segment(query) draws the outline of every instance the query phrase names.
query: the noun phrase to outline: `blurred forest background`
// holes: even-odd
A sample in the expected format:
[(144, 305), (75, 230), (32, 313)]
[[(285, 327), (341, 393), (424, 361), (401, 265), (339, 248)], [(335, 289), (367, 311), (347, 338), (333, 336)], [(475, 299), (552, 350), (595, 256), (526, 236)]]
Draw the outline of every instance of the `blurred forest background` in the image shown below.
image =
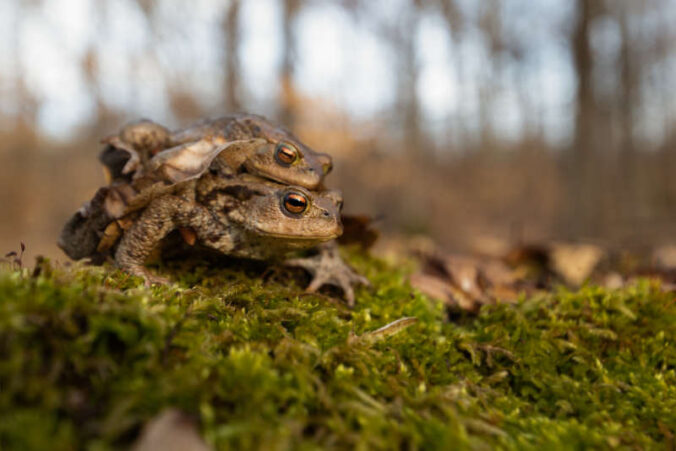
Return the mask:
[(13, 250), (22, 239), (31, 252), (64, 258), (54, 244), (63, 223), (105, 181), (97, 161), (101, 138), (116, 132), (125, 122), (145, 117), (177, 129), (202, 117), (242, 110), (262, 114), (289, 126), (310, 146), (333, 154), (336, 168), (327, 183), (344, 191), (347, 212), (372, 214), (383, 231), (400, 234), (426, 234), (448, 249), (488, 251), (493, 243), (560, 239), (590, 241), (610, 247), (644, 247), (669, 242), (676, 227), (676, 4), (670, 0), (223, 0), (1, 0), (0, 5), (0, 250)]

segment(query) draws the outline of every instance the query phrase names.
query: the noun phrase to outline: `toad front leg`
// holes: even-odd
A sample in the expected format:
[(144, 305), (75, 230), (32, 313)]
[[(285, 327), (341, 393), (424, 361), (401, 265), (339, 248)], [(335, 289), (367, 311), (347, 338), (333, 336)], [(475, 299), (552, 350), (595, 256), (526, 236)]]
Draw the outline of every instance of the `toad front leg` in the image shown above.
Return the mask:
[(147, 270), (144, 265), (152, 251), (169, 232), (180, 227), (192, 227), (196, 224), (204, 225), (214, 221), (212, 217), (204, 207), (173, 195), (166, 195), (152, 201), (133, 225), (124, 234), (115, 254), (115, 262), (118, 267), (128, 273), (144, 278), (147, 285), (169, 283), (168, 279), (154, 275)]
[(342, 289), (344, 293), (346, 301), (351, 308), (354, 304), (354, 292), (352, 285), (359, 284), (370, 286), (369, 280), (358, 274), (349, 266), (343, 261), (339, 254), (337, 245), (335, 241), (332, 241), (319, 246), (319, 254), (309, 257), (286, 260), (285, 265), (301, 267), (310, 272), (313, 278), (306, 290), (309, 292), (314, 292), (324, 285), (331, 285), (336, 286)]

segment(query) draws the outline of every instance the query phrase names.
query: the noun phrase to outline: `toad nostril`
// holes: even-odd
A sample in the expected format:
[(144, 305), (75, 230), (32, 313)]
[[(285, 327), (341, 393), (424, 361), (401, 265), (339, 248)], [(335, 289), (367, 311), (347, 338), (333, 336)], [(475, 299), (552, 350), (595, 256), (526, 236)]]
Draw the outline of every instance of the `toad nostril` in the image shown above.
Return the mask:
[(324, 217), (329, 217), (330, 215), (328, 211), (325, 211), (322, 213)]

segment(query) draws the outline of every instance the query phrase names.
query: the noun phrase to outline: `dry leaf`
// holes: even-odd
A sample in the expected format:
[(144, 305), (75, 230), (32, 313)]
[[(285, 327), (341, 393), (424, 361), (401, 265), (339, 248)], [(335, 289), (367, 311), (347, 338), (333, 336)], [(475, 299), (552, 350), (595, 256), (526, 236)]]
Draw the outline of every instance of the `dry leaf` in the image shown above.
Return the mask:
[(194, 421), (188, 416), (176, 409), (171, 408), (162, 412), (150, 421), (144, 428), (140, 436), (131, 448), (134, 451), (209, 451), (211, 449), (202, 438)]
[(588, 279), (604, 255), (603, 251), (599, 246), (584, 244), (571, 244), (557, 243), (552, 246), (550, 256), (553, 271), (563, 279), (568, 284), (572, 286), (578, 286)]
[(676, 269), (676, 245), (664, 245), (658, 247), (653, 251), (652, 256), (652, 260), (654, 265), (659, 268), (664, 269)]
[(513, 301), (517, 299), (524, 286), (510, 268), (503, 262), (495, 258), (481, 258), (462, 255), (436, 253), (430, 254), (418, 254), (423, 260), (423, 268), (420, 272), (411, 276), (410, 281), (413, 286), (431, 297), (442, 300), (449, 308), (472, 312), (477, 312), (482, 305), (494, 303), (498, 301)]
[(339, 244), (359, 244), (362, 249), (370, 249), (379, 237), (379, 231), (372, 226), (375, 220), (371, 217), (366, 215), (342, 215), (341, 218), (343, 225), (343, 234), (338, 239)]

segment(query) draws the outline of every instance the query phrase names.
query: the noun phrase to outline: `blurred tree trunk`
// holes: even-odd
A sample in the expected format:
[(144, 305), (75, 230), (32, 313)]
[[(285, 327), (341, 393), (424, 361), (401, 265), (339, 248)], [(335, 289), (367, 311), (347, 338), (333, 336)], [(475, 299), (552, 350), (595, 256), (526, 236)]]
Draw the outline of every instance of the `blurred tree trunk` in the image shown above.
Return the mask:
[(295, 88), (293, 85), (293, 71), (295, 60), (296, 47), (293, 33), (296, 16), (300, 8), (301, 0), (283, 0), (282, 5), (283, 35), (282, 51), (283, 53), (279, 77), (280, 97), (279, 101), (280, 109), (279, 114), (280, 120), (286, 127), (293, 128), (296, 120), (295, 113)]
[(595, 127), (598, 116), (593, 87), (593, 60), (590, 39), (592, 24), (596, 14), (595, 4), (597, 0), (577, 0), (576, 5), (577, 16), (572, 38), (572, 43), (573, 64), (577, 79), (575, 122), (575, 132), (572, 151), (569, 156), (568, 173), (569, 191), (570, 195), (568, 216), (569, 224), (567, 232), (576, 237), (592, 234), (595, 230), (598, 220), (593, 186), (595, 177)]
[[(96, 104), (95, 114), (89, 120), (89, 127), (88, 132), (91, 138), (99, 138), (113, 130), (119, 126), (118, 122), (120, 119), (119, 114), (116, 114), (106, 105), (100, 85), (98, 76), (99, 70), (99, 56), (96, 50), (92, 45), (84, 55), (80, 63), (84, 79), (90, 94), (94, 99)], [(96, 14), (103, 14), (101, 11)]]
[(621, 35), (621, 45), (619, 57), (620, 89), (619, 97), (620, 101), (619, 109), (621, 138), (621, 145), (619, 157), (620, 181), (621, 192), (629, 206), (633, 206), (638, 201), (636, 192), (637, 186), (636, 154), (633, 129), (634, 125), (634, 110), (638, 107), (637, 96), (639, 85), (640, 69), (632, 43), (628, 23), (632, 8), (628, 1), (620, 2), (618, 21)]
[[(24, 35), (22, 28), (22, 19), (28, 15), (31, 5), (26, 5), (21, 1), (15, 1), (15, 12), (16, 16), (12, 22), (12, 31), (14, 48), (12, 50), (13, 69), (13, 80), (16, 106), (18, 112), (17, 116), (18, 122), (17, 132), (20, 132), (20, 136), (28, 141), (26, 142), (32, 144), (36, 143), (37, 121), (37, 117), (39, 108), (39, 104), (38, 100), (34, 94), (27, 86), (25, 82), (27, 78), (26, 69), (21, 63), (22, 39)], [(32, 145), (25, 146), (32, 150)]]
[(506, 47), (503, 34), (502, 13), (501, 8), (502, 2), (495, 0), (483, 0), (481, 4), (478, 25), (488, 42), (489, 60), (485, 62), (484, 72), (479, 87), (479, 100), (480, 148), (484, 152), (493, 150), (497, 142), (493, 124), (492, 113), (496, 110), (494, 100), (501, 91), (501, 79), (503, 68), (502, 61), (502, 54)]
[(240, 4), (240, 0), (231, 0), (230, 5), (227, 9), (224, 16), (223, 25), (225, 40), (225, 72), (224, 87), (225, 107), (229, 112), (238, 111), (241, 107), (239, 92), (241, 84), (239, 79), (240, 71), (239, 53), (238, 55), (240, 33), (239, 26)]
[[(464, 63), (460, 46), (461, 34), (464, 24), (464, 19), (461, 12), (455, 0), (438, 0), (441, 11), (441, 15), (446, 23), (452, 46), (454, 58), (449, 64), (455, 74), (457, 81), (460, 86), (465, 86)], [(459, 147), (466, 147), (468, 140), (468, 134), (466, 125), (463, 114), (461, 113), (450, 119), (452, 122), (449, 126), (455, 133), (455, 141)]]
[(404, 143), (406, 151), (411, 155), (421, 155), (425, 150), (422, 137), (421, 126), (421, 112), (417, 92), (417, 88), (420, 72), (420, 66), (417, 60), (416, 43), (416, 34), (418, 26), (417, 9), (417, 4), (411, 11), (403, 11), (402, 26), (398, 27), (397, 33), (398, 49), (397, 53), (398, 95), (398, 105), (404, 132)]
[[(100, 82), (101, 62), (101, 49), (94, 40), (89, 46), (87, 50), (82, 56), (80, 63), (81, 72), (89, 94), (94, 99), (96, 106), (94, 116), (88, 119), (87, 138), (97, 140), (119, 127), (125, 112), (113, 109), (106, 103)], [(100, 26), (111, 21), (111, 5), (107, 3), (101, 3), (98, 8), (93, 8), (89, 19)], [(148, 24), (151, 24), (154, 11), (155, 3), (150, 0), (144, 0), (138, 2)], [(153, 28), (152, 33), (156, 33)]]

